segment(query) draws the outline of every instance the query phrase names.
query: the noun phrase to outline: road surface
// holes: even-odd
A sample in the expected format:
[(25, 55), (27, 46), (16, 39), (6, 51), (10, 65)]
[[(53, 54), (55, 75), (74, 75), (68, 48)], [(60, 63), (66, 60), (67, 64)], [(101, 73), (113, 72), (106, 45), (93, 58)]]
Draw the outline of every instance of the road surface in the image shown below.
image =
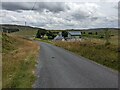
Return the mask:
[(33, 87), (36, 88), (117, 88), (118, 86), (118, 76), (117, 72), (112, 71), (112, 70), (101, 65), (95, 63), (89, 60), (82, 57), (77, 56), (70, 52), (55, 46), (41, 42), (40, 45), (40, 55), (38, 63), (37, 70), (36, 75), (37, 73), (37, 79)]

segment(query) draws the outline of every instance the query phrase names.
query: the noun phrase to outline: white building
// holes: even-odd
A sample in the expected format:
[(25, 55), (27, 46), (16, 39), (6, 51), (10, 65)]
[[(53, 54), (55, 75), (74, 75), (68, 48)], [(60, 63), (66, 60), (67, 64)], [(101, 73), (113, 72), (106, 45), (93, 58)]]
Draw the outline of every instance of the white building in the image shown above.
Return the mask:
[(65, 41), (64, 37), (62, 36), (61, 31), (54, 39), (54, 41)]
[(77, 41), (75, 40), (80, 41), (81, 39), (81, 35), (82, 35), (80, 31), (68, 31), (68, 39), (66, 40), (71, 41)]

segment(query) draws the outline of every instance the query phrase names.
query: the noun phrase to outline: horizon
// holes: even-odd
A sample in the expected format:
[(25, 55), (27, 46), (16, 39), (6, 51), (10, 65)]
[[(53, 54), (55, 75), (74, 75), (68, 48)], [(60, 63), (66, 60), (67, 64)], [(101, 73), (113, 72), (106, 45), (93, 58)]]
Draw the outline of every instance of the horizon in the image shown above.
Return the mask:
[[(40, 29), (41, 28), (41, 29), (50, 30), (89, 30), (94, 29), (92, 30), (99, 29), (105, 29), (105, 27), (97, 28), (86, 28), (80, 29), (82, 28), (74, 29), (75, 28), (67, 29), (48, 29), (39, 27), (32, 26), (28, 26), (16, 24), (0, 24), (2, 26), (3, 25), (4, 27), (4, 25), (17, 26), (28, 27), (32, 28), (36, 28)], [(110, 29), (120, 29), (119, 27), (114, 27), (112, 28), (107, 28)]]

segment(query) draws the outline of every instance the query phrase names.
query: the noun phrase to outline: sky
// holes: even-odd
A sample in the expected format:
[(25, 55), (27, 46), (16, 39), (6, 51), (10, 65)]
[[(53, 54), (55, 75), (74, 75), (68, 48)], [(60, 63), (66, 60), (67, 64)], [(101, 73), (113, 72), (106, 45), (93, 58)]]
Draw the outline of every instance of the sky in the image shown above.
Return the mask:
[(2, 4), (0, 10), (1, 11), (0, 18), (0, 23), (3, 24), (10, 24), (25, 25), (25, 21), (27, 26), (39, 27), (41, 28), (50, 29), (54, 30), (53, 29), (76, 29), (95, 28), (114, 28), (118, 27), (118, 2), (106, 2), (100, 1), (98, 2), (2, 2)]

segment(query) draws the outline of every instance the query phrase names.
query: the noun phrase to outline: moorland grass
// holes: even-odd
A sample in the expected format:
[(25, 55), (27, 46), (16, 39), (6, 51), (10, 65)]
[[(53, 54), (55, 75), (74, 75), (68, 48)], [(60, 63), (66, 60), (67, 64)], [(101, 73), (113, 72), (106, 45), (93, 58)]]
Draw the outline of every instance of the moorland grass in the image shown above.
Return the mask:
[(116, 45), (111, 45), (111, 44), (107, 46), (103, 45), (105, 44), (99, 43), (95, 43), (87, 41), (81, 42), (65, 42), (59, 41), (61, 42), (54, 42), (54, 45), (61, 47), (65, 49), (73, 52), (77, 54), (87, 58), (101, 64), (116, 70), (118, 70), (118, 65), (120, 65), (120, 62), (118, 62), (118, 52), (119, 54), (118, 46)]
[(33, 83), (34, 83), (35, 79), (35, 73), (34, 75), (35, 66), (37, 58), (39, 47), (36, 43), (29, 40), (27, 40), (23, 38), (11, 35), (3, 34), (2, 37), (2, 50), (3, 48), (2, 57), (2, 87), (5, 88), (31, 88)]

